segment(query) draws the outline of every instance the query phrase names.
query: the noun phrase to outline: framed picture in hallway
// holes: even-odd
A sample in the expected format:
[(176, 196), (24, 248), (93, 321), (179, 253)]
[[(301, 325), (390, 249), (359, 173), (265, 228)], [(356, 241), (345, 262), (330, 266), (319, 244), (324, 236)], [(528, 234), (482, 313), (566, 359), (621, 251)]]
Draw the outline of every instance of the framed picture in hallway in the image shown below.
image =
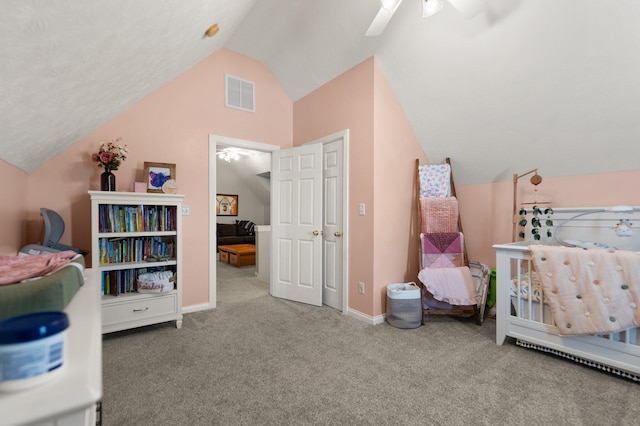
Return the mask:
[(216, 216), (238, 216), (238, 195), (218, 194), (216, 196)]

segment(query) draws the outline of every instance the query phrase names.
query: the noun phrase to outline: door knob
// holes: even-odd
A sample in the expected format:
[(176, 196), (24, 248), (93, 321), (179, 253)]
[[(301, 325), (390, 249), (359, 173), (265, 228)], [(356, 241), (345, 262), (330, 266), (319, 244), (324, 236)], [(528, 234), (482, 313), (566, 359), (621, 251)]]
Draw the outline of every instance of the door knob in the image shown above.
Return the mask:
[(335, 233), (334, 231), (334, 236), (339, 237), (343, 236), (342, 235), (342, 232), (338, 231), (336, 231)]
[(314, 236), (318, 236), (319, 235), (319, 231), (318, 230), (314, 230), (313, 233)]

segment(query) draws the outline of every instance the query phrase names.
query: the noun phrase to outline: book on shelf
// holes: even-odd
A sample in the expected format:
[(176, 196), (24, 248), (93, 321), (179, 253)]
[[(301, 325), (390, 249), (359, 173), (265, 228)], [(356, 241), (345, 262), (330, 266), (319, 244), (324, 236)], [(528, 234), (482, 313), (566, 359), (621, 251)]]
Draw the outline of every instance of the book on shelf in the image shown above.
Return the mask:
[(116, 296), (137, 291), (137, 279), (139, 275), (145, 273), (169, 270), (175, 273), (176, 269), (175, 267), (149, 267), (145, 268), (129, 269), (106, 271), (102, 271), (101, 284), (102, 296)]
[(149, 237), (131, 237), (99, 238), (99, 248), (100, 264), (104, 265), (133, 262), (142, 262), (150, 258), (155, 260), (162, 259), (162, 260), (175, 259), (176, 255), (176, 248), (175, 241), (171, 238), (155, 236)]
[(105, 233), (110, 232), (176, 231), (176, 206), (170, 206), (141, 205), (137, 206), (102, 204), (99, 207), (99, 232)]

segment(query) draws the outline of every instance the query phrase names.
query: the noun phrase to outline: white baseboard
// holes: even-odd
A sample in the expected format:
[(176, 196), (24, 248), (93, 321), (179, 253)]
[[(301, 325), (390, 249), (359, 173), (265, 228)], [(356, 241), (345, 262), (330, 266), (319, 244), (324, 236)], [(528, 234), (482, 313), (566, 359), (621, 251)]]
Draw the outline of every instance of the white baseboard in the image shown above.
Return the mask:
[[(357, 319), (363, 321), (372, 325), (378, 325), (384, 323), (386, 320), (386, 315), (384, 314), (374, 317), (369, 316), (353, 309), (349, 308), (347, 314), (348, 315)], [(201, 311), (207, 310), (216, 308), (206, 303), (205, 304), (193, 305), (187, 307), (183, 307), (182, 311), (184, 315), (185, 314)]]
[(206, 303), (203, 304), (187, 306), (189, 307), (183, 307), (182, 311), (184, 315), (185, 314), (201, 311), (207, 310), (216, 308), (214, 307), (216, 306), (210, 306), (210, 304)]
[(386, 315), (384, 314), (374, 317), (369, 316), (353, 309), (349, 308), (347, 314), (350, 316), (370, 324), (373, 325), (378, 325), (384, 323), (386, 319)]

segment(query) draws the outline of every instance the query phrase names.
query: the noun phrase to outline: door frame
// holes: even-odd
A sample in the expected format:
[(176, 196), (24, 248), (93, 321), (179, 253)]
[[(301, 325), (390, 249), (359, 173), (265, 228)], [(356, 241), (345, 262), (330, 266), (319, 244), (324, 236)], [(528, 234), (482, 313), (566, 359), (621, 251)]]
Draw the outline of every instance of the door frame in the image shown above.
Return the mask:
[[(217, 183), (216, 174), (217, 170), (216, 159), (216, 145), (230, 146), (266, 152), (271, 152), (282, 149), (280, 146), (228, 137), (220, 135), (209, 134), (209, 244), (209, 293), (208, 308), (215, 308), (217, 301), (217, 263), (216, 252), (213, 248), (216, 240), (215, 194), (217, 190)], [(343, 303), (342, 314), (348, 314), (349, 262), (349, 168), (349, 128), (305, 143), (327, 143), (335, 141), (341, 138), (343, 142), (343, 198), (342, 202), (343, 224)]]
[(209, 308), (215, 308), (217, 303), (217, 256), (215, 248), (216, 236), (216, 217), (215, 213), (216, 203), (217, 180), (216, 176), (217, 170), (217, 162), (216, 149), (218, 145), (230, 147), (235, 147), (264, 152), (271, 152), (282, 149), (280, 146), (251, 141), (222, 136), (221, 135), (209, 134), (209, 218), (209, 295), (208, 302)]

